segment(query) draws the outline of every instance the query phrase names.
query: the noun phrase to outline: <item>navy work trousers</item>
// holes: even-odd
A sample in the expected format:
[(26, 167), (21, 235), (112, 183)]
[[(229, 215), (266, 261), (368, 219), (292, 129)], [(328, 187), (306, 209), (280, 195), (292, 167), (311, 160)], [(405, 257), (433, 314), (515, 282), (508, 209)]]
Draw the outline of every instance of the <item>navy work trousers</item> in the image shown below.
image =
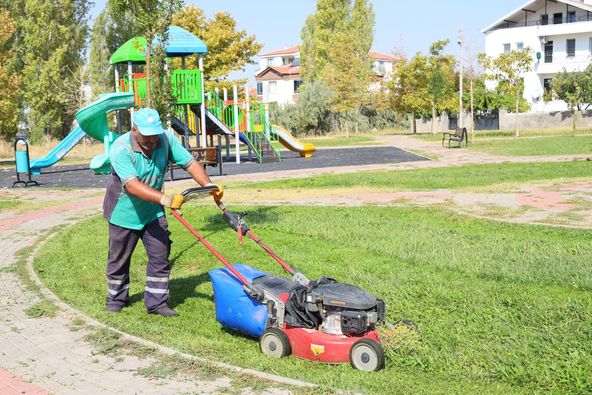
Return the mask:
[(144, 299), (145, 304), (149, 312), (153, 312), (163, 305), (167, 303), (169, 292), (169, 277), (171, 269), (169, 260), (170, 244), (167, 217), (163, 216), (148, 224), (141, 230), (134, 230), (125, 228), (109, 223), (109, 251), (106, 271), (108, 287), (107, 305), (120, 308), (127, 304), (129, 299), (129, 273), (131, 257), (139, 239), (141, 239), (146, 251), (148, 258)]

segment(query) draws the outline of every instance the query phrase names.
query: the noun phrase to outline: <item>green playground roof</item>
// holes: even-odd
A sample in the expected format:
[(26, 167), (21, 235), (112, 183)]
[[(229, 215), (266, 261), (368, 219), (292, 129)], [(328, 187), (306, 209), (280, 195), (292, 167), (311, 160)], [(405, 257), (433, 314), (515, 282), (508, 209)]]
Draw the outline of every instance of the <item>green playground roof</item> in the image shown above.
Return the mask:
[(143, 37), (139, 36), (133, 38), (129, 40), (116, 50), (113, 54), (110, 59), (110, 63), (113, 64), (122, 63), (130, 61), (134, 63), (145, 63), (145, 48), (148, 41)]
[[(168, 30), (168, 38), (165, 44), (165, 49), (168, 57), (176, 57), (189, 55), (197, 53), (206, 53), (208, 49), (205, 43), (190, 32), (180, 27), (171, 25)], [(124, 63), (128, 62), (137, 63), (145, 63), (145, 49), (147, 42), (144, 37), (138, 36), (129, 40), (116, 50), (110, 59), (110, 64)]]

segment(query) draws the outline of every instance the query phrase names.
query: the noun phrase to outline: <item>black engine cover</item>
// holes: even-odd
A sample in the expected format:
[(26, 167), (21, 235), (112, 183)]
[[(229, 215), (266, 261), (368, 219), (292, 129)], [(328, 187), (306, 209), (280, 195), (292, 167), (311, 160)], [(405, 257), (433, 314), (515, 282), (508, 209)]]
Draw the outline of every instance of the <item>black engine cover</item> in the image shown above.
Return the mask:
[(309, 294), (314, 302), (321, 301), (325, 307), (330, 307), (341, 308), (345, 310), (367, 310), (375, 308), (377, 304), (377, 300), (369, 293), (357, 287), (347, 284), (333, 282), (320, 284), (311, 290)]

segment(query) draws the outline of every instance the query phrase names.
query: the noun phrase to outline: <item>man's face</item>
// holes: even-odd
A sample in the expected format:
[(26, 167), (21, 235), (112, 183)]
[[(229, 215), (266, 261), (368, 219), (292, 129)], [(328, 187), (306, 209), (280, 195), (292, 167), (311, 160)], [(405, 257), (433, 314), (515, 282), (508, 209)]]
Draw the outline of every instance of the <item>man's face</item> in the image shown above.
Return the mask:
[(141, 147), (147, 150), (152, 150), (158, 141), (159, 139), (159, 135), (147, 136), (142, 135), (139, 131), (134, 125), (132, 128), (132, 132)]

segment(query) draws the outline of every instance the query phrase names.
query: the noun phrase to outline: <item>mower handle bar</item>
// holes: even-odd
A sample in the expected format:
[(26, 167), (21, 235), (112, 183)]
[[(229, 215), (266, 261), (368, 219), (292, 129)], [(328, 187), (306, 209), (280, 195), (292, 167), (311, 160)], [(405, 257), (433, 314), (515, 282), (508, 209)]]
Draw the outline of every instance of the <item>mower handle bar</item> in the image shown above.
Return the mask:
[(211, 184), (213, 185), (208, 185), (204, 186), (196, 187), (189, 188), (182, 192), (180, 194), (186, 198), (190, 195), (197, 194), (205, 192), (209, 192), (211, 191), (218, 190), (218, 186)]

